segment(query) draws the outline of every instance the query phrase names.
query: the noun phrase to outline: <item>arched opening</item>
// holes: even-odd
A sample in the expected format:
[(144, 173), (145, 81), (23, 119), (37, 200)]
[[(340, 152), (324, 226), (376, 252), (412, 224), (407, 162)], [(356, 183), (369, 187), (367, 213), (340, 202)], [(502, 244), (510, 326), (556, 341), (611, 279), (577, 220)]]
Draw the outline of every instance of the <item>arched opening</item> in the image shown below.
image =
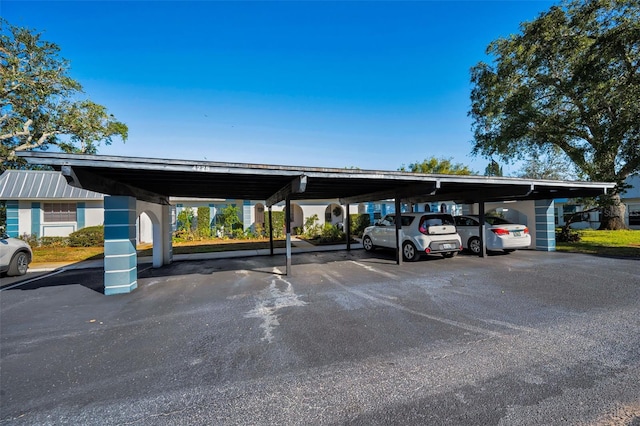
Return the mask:
[(325, 212), (325, 223), (332, 224), (330, 225), (335, 225), (339, 223), (342, 224), (344, 221), (344, 211), (341, 205), (334, 203), (332, 203), (326, 207)]
[(154, 268), (160, 268), (163, 264), (163, 259), (162, 244), (158, 243), (162, 241), (162, 227), (159, 218), (151, 211), (146, 210), (140, 213), (137, 220), (138, 230), (137, 228), (138, 238), (137, 244), (152, 243), (152, 264)]
[(293, 234), (296, 228), (303, 228), (304, 224), (304, 216), (302, 208), (298, 204), (292, 203), (290, 205), (291, 213), (290, 211), (291, 228)]

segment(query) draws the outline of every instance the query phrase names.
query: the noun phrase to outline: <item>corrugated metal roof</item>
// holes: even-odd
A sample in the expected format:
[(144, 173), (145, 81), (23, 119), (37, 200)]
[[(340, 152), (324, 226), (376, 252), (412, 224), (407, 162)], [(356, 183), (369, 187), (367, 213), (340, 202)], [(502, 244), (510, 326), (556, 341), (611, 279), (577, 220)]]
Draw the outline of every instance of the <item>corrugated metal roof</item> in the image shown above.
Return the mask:
[(103, 194), (70, 186), (60, 172), (56, 171), (11, 170), (6, 170), (0, 177), (0, 199), (4, 200), (39, 199), (70, 199), (74, 200), (95, 199), (103, 199)]

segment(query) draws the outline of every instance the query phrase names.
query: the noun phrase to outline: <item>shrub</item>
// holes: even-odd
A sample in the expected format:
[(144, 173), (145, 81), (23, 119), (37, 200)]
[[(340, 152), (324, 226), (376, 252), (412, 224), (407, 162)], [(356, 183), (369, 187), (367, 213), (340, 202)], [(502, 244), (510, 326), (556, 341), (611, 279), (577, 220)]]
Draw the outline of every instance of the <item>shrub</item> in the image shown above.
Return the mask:
[(39, 242), (40, 242), (39, 246), (54, 247), (68, 247), (69, 245), (69, 238), (67, 237), (41, 237)]
[(185, 208), (178, 213), (177, 220), (177, 229), (180, 230), (190, 232), (192, 224), (193, 218), (193, 213), (191, 208)]
[(210, 219), (210, 211), (209, 207), (198, 207), (197, 212), (197, 233), (198, 237), (203, 238), (208, 238), (211, 236)]
[(104, 245), (104, 226), (96, 226), (86, 227), (74, 232), (69, 235), (69, 247), (98, 247)]
[(302, 234), (304, 238), (311, 239), (317, 238), (321, 233), (322, 230), (320, 225), (318, 223), (319, 219), (316, 213), (314, 215), (305, 219), (304, 227)]
[[(273, 237), (276, 238), (284, 238), (284, 211), (272, 211)], [(265, 227), (266, 235), (269, 235), (269, 212), (265, 212)]]
[(326, 222), (322, 229), (319, 239), (320, 243), (326, 243), (343, 241), (345, 240), (345, 236), (344, 232), (339, 229), (335, 226)]
[(370, 225), (370, 216), (367, 214), (354, 214), (350, 216), (351, 234), (355, 236), (361, 237), (363, 233), (365, 228)]

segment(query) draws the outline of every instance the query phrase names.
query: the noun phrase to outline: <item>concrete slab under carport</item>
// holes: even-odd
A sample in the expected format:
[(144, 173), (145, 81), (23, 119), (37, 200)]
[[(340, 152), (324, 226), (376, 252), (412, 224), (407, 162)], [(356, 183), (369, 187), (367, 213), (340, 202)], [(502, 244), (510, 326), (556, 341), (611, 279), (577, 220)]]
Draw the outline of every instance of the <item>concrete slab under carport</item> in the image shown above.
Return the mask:
[(266, 256), (241, 259), (182, 262), (141, 273), (136, 293), (105, 298), (88, 287), (101, 282), (100, 270), (69, 271), (39, 285), (3, 292), (0, 298), (0, 395), (0, 421), (10, 424), (230, 424), (596, 424), (619, 418), (632, 425), (640, 416), (637, 397), (640, 393), (640, 279), (636, 260), (608, 259), (585, 255), (523, 251), (496, 257), (489, 264), (474, 256), (418, 261), (397, 269), (391, 255), (341, 251), (295, 255), (294, 264), (300, 273), (288, 278), (278, 273), (278, 260)]
[[(48, 165), (60, 170), (71, 185), (111, 195), (113, 208), (105, 210), (105, 259), (105, 295), (129, 292), (136, 288), (135, 249), (132, 214), (137, 210), (136, 203), (143, 202), (168, 205), (169, 196), (188, 196), (239, 199), (265, 199), (268, 208), (281, 201), (285, 201), (285, 211), (289, 213), (291, 200), (338, 198), (345, 206), (348, 215), (350, 203), (394, 198), (396, 211), (401, 211), (401, 202), (449, 200), (467, 203), (478, 203), (480, 223), (483, 223), (485, 202), (507, 200), (534, 200), (537, 238), (536, 247), (553, 251), (555, 242), (552, 198), (560, 197), (597, 196), (614, 187), (614, 183), (550, 181), (482, 176), (432, 175), (403, 172), (339, 169), (143, 158), (31, 152), (18, 153), (30, 163)], [(170, 263), (172, 254), (168, 227), (169, 215), (165, 208), (158, 222), (156, 234), (160, 236), (161, 249), (154, 244), (154, 265)], [(286, 231), (286, 275), (291, 273), (291, 230), (290, 215), (285, 213)], [(401, 218), (396, 215), (396, 262), (401, 263)], [(484, 248), (484, 228), (479, 226), (480, 239)], [(346, 233), (348, 242), (350, 236), (349, 221), (347, 221)]]

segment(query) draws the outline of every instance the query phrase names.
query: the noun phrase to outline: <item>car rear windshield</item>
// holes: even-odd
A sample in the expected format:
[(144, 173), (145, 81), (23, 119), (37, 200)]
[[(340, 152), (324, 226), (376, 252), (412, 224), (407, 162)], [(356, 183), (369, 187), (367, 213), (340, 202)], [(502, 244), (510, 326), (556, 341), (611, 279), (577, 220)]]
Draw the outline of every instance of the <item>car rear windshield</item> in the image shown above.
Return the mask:
[(492, 225), (510, 224), (513, 222), (510, 222), (502, 218), (493, 216), (489, 216), (485, 217), (485, 219), (486, 222)]
[(455, 225), (454, 221), (452, 216), (447, 214), (440, 215), (426, 215), (421, 217), (420, 228), (426, 228), (432, 226)]
[[(387, 215), (384, 219), (379, 222), (380, 225), (385, 226), (391, 226), (395, 225), (395, 215)], [(403, 227), (408, 226), (413, 222), (414, 218), (415, 217), (409, 216), (401, 216), (401, 220), (402, 224)]]

